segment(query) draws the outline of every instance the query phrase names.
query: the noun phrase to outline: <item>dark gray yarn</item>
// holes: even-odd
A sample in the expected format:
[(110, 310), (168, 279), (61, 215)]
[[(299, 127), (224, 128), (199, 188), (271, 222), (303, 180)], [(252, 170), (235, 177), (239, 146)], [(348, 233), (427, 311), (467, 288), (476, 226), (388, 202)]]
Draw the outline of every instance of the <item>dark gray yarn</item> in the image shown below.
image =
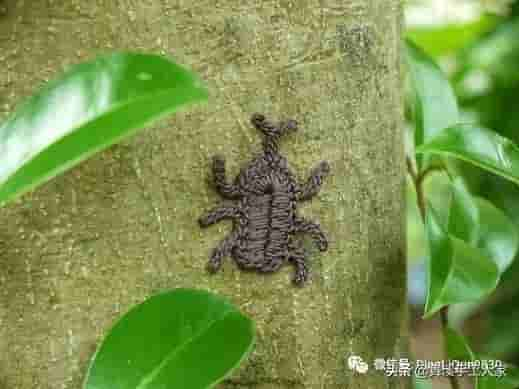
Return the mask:
[(321, 251), (326, 251), (328, 246), (327, 239), (318, 224), (299, 217), (296, 212), (297, 202), (308, 200), (317, 194), (330, 169), (326, 161), (321, 162), (312, 172), (305, 184), (298, 184), (288, 166), (286, 159), (279, 154), (279, 142), (282, 136), (297, 129), (297, 122), (291, 119), (276, 125), (267, 120), (264, 115), (256, 113), (251, 116), (251, 124), (264, 134), (263, 153), (243, 168), (232, 184), (227, 183), (224, 158), (218, 155), (213, 158), (213, 172), (215, 187), (224, 199), (239, 201), (218, 206), (199, 219), (200, 227), (206, 227), (224, 219), (233, 219), (233, 230), (213, 251), (208, 264), (209, 271), (216, 272), (220, 267), (225, 256), (232, 256), (240, 268), (254, 270), (265, 273), (277, 271), (286, 261), (292, 263), (296, 269), (294, 283), (301, 286), (308, 278), (308, 268), (304, 251), (300, 242), (293, 238), (296, 233), (308, 233)]

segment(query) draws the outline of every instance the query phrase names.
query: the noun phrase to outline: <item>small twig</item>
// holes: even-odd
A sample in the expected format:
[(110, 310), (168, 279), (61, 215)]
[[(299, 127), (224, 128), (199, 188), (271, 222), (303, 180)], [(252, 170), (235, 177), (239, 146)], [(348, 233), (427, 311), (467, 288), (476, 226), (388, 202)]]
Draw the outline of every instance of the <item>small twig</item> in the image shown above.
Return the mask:
[(424, 170), (421, 174), (420, 173), (416, 179), (417, 184), (422, 185), (422, 184), (428, 176), (432, 173), (440, 171), (445, 171), (444, 167), (442, 166), (432, 166)]
[(411, 159), (412, 158), (407, 157), (406, 159), (407, 169), (412, 179), (414, 184), (417, 197), (417, 203), (420, 213), (423, 222), (425, 223), (425, 202), (424, 183), (426, 178), (431, 174), (435, 172), (442, 171), (446, 171), (443, 166), (433, 166), (429, 167), (422, 172), (418, 173), (415, 168)]
[(417, 175), (415, 168), (412, 161), (410, 157), (407, 157), (406, 160), (407, 170), (408, 172), (411, 176), (414, 182), (416, 183)]
[(417, 203), (420, 214), (423, 222), (425, 223), (425, 200), (423, 190), (423, 180), (424, 173), (420, 174), (417, 173), (412, 161), (408, 156), (406, 159), (407, 169), (412, 179), (415, 189), (417, 197)]

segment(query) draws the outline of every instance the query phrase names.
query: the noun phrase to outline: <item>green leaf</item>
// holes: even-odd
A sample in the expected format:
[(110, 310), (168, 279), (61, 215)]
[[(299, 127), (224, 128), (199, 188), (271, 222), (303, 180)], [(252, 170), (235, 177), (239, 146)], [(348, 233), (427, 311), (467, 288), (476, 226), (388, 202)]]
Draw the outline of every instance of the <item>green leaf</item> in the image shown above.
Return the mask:
[(442, 307), (441, 300), (445, 283), (450, 274), (450, 270), (453, 265), (453, 248), (449, 236), (440, 224), (438, 217), (432, 207), (428, 206), (426, 213), (425, 227), (429, 246), (428, 292), (425, 307), (425, 316), (431, 315)]
[(11, 115), (0, 127), (0, 205), (46, 181), (99, 151), (130, 135), (138, 129), (165, 115), (173, 112), (183, 104), (206, 99), (207, 92), (197, 79), (188, 71), (165, 58), (152, 55), (129, 53), (116, 53), (74, 66), (60, 78), (48, 84)]
[(474, 355), (472, 351), (468, 345), (464, 337), (457, 333), (454, 329), (448, 327), (444, 329), (445, 348), (447, 356), (451, 360), (470, 361), (474, 360)]
[(449, 221), (450, 205), (452, 201), (452, 183), (447, 170), (438, 170), (427, 175), (427, 178), (422, 182), (424, 187), (425, 197), (435, 211), (442, 225), (449, 226)]
[(505, 213), (483, 198), (476, 198), (476, 202), (479, 209), (480, 218), (479, 231), (476, 245), (484, 251), (496, 264), (501, 275), (510, 266), (514, 259), (519, 247), (519, 234), (515, 225)]
[(409, 72), (415, 95), (415, 146), (418, 146), (427, 141), (444, 128), (451, 126), (458, 122), (458, 111), (456, 98), (454, 93), (448, 80), (432, 58), (427, 55), (423, 50), (408, 40), (406, 46), (406, 56)]
[(512, 262), (518, 250), (519, 240), (517, 229), (513, 223), (503, 212), (488, 201), (482, 198), (472, 196), (468, 191), (461, 177), (456, 177), (451, 184), (452, 194), (449, 216), (449, 234), (462, 240), (474, 247), (481, 249), (483, 253), (495, 262), (501, 275)]
[(422, 153), (437, 154), (447, 156), (451, 156), (466, 161), (507, 179), (519, 184), (519, 149), (514, 143), (492, 131), (487, 129), (470, 125), (458, 125), (445, 129), (428, 142), (417, 148), (416, 153)]
[(250, 353), (254, 340), (254, 330), (252, 321), (243, 315), (224, 299), (205, 291), (185, 289), (176, 290), (154, 296), (129, 311), (109, 332), (94, 357), (86, 378), (84, 389), (156, 389), (169, 388), (202, 389), (208, 388), (220, 381)]
[(428, 317), (446, 305), (477, 300), (487, 295), (494, 290), (498, 282), (499, 276), (497, 265), (480, 250), (453, 236), (450, 236), (440, 222), (434, 210), (429, 206), (426, 213), (426, 233), (429, 243), (429, 252), (428, 292), (424, 315)]
[(480, 220), (479, 210), (475, 200), (468, 191), (464, 183), (462, 178), (458, 176), (452, 180), (451, 184), (452, 194), (449, 215), (449, 226), (448, 230), (450, 234), (472, 245), (477, 239), (479, 235), (479, 228)]
[(502, 19), (489, 15), (485, 15), (475, 21), (467, 23), (452, 24), (429, 27), (420, 26), (411, 28), (406, 31), (406, 37), (417, 45), (421, 47), (431, 56), (439, 56), (452, 54), (464, 48), (473, 42), (485, 33), (489, 31), (497, 25)]
[[(458, 230), (450, 229), (450, 233), (458, 237), (464, 236), (466, 241), (473, 247), (477, 248), (496, 264), (500, 277), (512, 265), (518, 249), (519, 239), (516, 225), (511, 220), (504, 212), (485, 199), (469, 195), (459, 176), (455, 181), (457, 181), (457, 189), (453, 189), (454, 194), (452, 196), (450, 217), (465, 221), (458, 221)], [(460, 323), (478, 309), (485, 300), (467, 302), (450, 306), (449, 313), (449, 323), (456, 322)], [(506, 332), (499, 335), (513, 334), (513, 330)], [(473, 215), (477, 212), (477, 222)], [(504, 283), (500, 278), (500, 287)], [(454, 207), (458, 210), (453, 211)]]
[[(496, 360), (491, 358), (484, 358), (474, 354), (464, 337), (451, 328), (446, 328), (444, 331), (447, 356), (451, 360), (469, 361), (480, 360)], [(501, 377), (495, 376), (496, 372), (492, 370), (489, 375), (480, 376), (476, 376), (476, 389), (516, 389), (519, 384), (519, 370), (515, 367), (504, 363), (505, 369), (505, 375)]]
[(482, 39), (478, 40), (474, 46), (468, 51), (465, 59), (467, 68), (472, 71), (482, 71), (486, 73), (491, 74), (503, 85), (511, 85), (519, 80), (519, 75), (517, 71), (517, 64), (519, 60), (519, 41), (517, 37), (519, 34), (519, 19), (515, 18), (505, 23), (501, 23), (493, 32), (487, 35)]

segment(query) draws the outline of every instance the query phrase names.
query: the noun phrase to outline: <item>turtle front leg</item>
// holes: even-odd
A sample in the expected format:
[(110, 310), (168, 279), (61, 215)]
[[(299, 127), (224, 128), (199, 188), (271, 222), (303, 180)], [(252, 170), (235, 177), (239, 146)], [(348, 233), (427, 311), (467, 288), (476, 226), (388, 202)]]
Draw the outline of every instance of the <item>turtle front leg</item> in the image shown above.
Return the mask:
[(218, 155), (213, 157), (213, 164), (212, 166), (214, 183), (218, 192), (225, 198), (230, 199), (236, 199), (242, 196), (238, 186), (233, 184), (229, 184), (226, 179), (225, 159), (221, 156)]

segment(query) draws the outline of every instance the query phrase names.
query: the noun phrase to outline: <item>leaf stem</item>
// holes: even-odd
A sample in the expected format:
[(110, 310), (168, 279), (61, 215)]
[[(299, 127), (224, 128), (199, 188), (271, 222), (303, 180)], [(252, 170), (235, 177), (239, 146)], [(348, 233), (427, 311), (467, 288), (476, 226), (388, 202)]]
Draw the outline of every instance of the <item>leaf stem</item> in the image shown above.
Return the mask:
[[(438, 171), (442, 171), (445, 169), (440, 166), (433, 166), (428, 168), (421, 173), (417, 173), (411, 158), (407, 157), (406, 160), (407, 168), (408, 172), (412, 179), (414, 184), (417, 197), (417, 204), (423, 223), (425, 223), (426, 210), (425, 205), (424, 181), (427, 176), (433, 172)], [(440, 317), (442, 332), (445, 336), (448, 325), (448, 305), (440, 309)], [(452, 389), (460, 389), (459, 382), (455, 376), (449, 376), (450, 385)]]

